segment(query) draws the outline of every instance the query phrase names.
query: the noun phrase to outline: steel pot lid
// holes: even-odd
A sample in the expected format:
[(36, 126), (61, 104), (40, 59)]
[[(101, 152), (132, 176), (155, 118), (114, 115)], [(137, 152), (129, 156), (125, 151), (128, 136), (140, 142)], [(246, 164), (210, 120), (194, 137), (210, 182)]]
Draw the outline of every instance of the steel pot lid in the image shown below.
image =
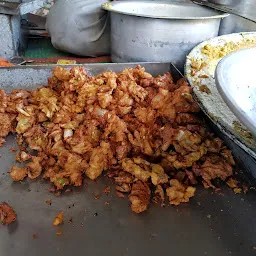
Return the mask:
[(252, 47), (254, 48), (243, 49), (228, 55), (219, 62), (215, 71), (215, 76), (217, 88), (223, 99), (240, 121), (251, 131), (254, 136), (256, 136), (256, 78), (255, 73), (256, 47)]
[(155, 2), (149, 1), (117, 1), (113, 2), (108, 2), (103, 4), (102, 7), (105, 10), (112, 12), (134, 16), (151, 18), (164, 19), (192, 20), (199, 20), (224, 18), (228, 16), (229, 14), (218, 11), (205, 7), (196, 5), (192, 3), (178, 3), (166, 1), (159, 1)]

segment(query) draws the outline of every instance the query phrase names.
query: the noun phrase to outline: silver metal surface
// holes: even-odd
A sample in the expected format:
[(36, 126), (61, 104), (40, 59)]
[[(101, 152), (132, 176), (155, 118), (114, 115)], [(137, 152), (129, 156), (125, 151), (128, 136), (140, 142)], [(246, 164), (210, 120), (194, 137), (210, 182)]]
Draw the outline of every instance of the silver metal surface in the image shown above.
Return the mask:
[(224, 35), (232, 33), (243, 32), (251, 32), (256, 31), (256, 23), (247, 19), (234, 15), (230, 15), (230, 16), (223, 20), (221, 22), (219, 33), (219, 35)]
[[(201, 107), (204, 112), (221, 131), (224, 131), (227, 136), (243, 150), (248, 154), (256, 161), (256, 141), (244, 125), (240, 123), (239, 119), (234, 114), (224, 101), (219, 93), (217, 89), (214, 75), (216, 67), (219, 61), (232, 50), (232, 46), (237, 45), (241, 48), (256, 46), (256, 33), (247, 33), (226, 35), (214, 38), (204, 42), (195, 47), (188, 55), (185, 66), (185, 73), (189, 82), (193, 88), (193, 92)], [(223, 55), (218, 59), (210, 58), (201, 51), (206, 45), (209, 46), (222, 48), (224, 56)], [(192, 61), (204, 62), (204, 67), (194, 74), (193, 73)], [(199, 88), (203, 85), (208, 87), (210, 93), (207, 93)], [(256, 168), (252, 166), (250, 169), (256, 177)]]
[(227, 12), (236, 14), (247, 18), (248, 19), (256, 21), (256, 4), (255, 0), (208, 0), (209, 3), (214, 3), (219, 7), (223, 7), (230, 11), (227, 11)]
[(256, 81), (255, 70), (256, 48), (250, 48), (241, 50), (228, 55), (219, 62), (215, 71), (215, 79), (218, 90), (224, 100), (230, 108), (238, 118), (254, 135), (256, 138)]
[(221, 19), (228, 15), (207, 8), (195, 5), (192, 3), (172, 3), (164, 1), (158, 2), (137, 1), (135, 2), (129, 1), (108, 3), (103, 5), (104, 9), (110, 11), (111, 15), (111, 55), (113, 62), (137, 62), (148, 61), (173, 62), (182, 72), (186, 54), (196, 45), (204, 40), (211, 38), (218, 35), (219, 27)]
[[(15, 153), (11, 153), (9, 149), (16, 146), (13, 136), (8, 136), (6, 146), (0, 149), (0, 201), (7, 201), (15, 210), (18, 216), (17, 222), (8, 227), (0, 226), (0, 256), (18, 256), (67, 256), (74, 254), (96, 256), (108, 255), (119, 256), (139, 256), (143, 255), (154, 256), (160, 253), (168, 255), (183, 256), (191, 255), (224, 256), (255, 256), (255, 250), (256, 224), (255, 220), (256, 204), (256, 193), (252, 189), (247, 196), (243, 194), (235, 195), (230, 189), (224, 188), (221, 194), (215, 193), (210, 189), (198, 188), (195, 196), (189, 204), (183, 204), (177, 207), (171, 206), (164, 208), (151, 204), (149, 211), (140, 215), (132, 213), (128, 205), (128, 200), (117, 198), (114, 187), (108, 180), (102, 178), (94, 182), (85, 179), (87, 186), (65, 193), (58, 197), (48, 191), (50, 185), (44, 182), (27, 180), (16, 183), (12, 182), (8, 172), (11, 166), (15, 164)], [(0, 68), (0, 87), (9, 90), (16, 88), (35, 88), (46, 83), (52, 67), (24, 67)], [(133, 67), (138, 64), (91, 64), (85, 66), (91, 75), (95, 75), (105, 70), (110, 70), (118, 72), (127, 67)], [(155, 75), (164, 73), (169, 70), (177, 75), (177, 79), (182, 76), (169, 63), (157, 64), (142, 63), (147, 71)], [(64, 211), (64, 224), (57, 227), (52, 226), (53, 219), (59, 211)], [(235, 152), (237, 146), (232, 142), (234, 153), (241, 153), (240, 157), (241, 163), (248, 162), (247, 156), (240, 152)], [(111, 185), (111, 194), (105, 195), (103, 191), (107, 185)], [(52, 199), (52, 205), (45, 204), (47, 199)], [(64, 233), (58, 237), (55, 232), (60, 230)], [(95, 195), (101, 195), (100, 199), (95, 200)], [(33, 234), (37, 234), (38, 239), (33, 239)], [(110, 205), (105, 205), (106, 200)], [(70, 217), (73, 221), (69, 223)]]
[(232, 33), (243, 32), (249, 32), (256, 31), (256, 0), (242, 0), (244, 1), (238, 0), (211, 0), (205, 1), (197, 0), (193, 2), (198, 2), (202, 4), (218, 10), (225, 10), (229, 13), (235, 13), (236, 15), (232, 14), (228, 17), (222, 20), (220, 26), (219, 35), (223, 35)]
[[(256, 16), (248, 13), (242, 12), (241, 9), (239, 11), (237, 8), (233, 8), (232, 9), (231, 4), (227, 4), (231, 1), (220, 1), (222, 0), (215, 1), (207, 0), (209, 1), (201, 0), (193, 0), (193, 3), (209, 7), (214, 9), (217, 10), (233, 14), (249, 20), (255, 22), (256, 22)], [(243, 6), (245, 2), (248, 0), (245, 0), (244, 2), (243, 0)], [(219, 4), (219, 3), (223, 2), (223, 4)], [(248, 1), (250, 2), (252, 1), (250, 0)], [(255, 13), (256, 15), (256, 12)]]

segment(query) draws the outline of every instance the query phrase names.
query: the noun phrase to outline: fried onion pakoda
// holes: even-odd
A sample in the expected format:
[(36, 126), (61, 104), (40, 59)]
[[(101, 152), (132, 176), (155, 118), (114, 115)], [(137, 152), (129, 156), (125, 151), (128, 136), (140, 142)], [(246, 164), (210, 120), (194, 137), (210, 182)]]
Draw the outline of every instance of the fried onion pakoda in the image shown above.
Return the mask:
[[(89, 76), (83, 67), (73, 67), (70, 71), (60, 67), (55, 67), (47, 85), (30, 92), (23, 90), (16, 90), (9, 94), (0, 89), (0, 145), (4, 144), (5, 138), (9, 133), (16, 133), (20, 152), (17, 153), (16, 160), (24, 163), (24, 167), (12, 167), (10, 175), (14, 181), (20, 181), (27, 177), (34, 179), (41, 176), (54, 184), (58, 191), (68, 185), (81, 186), (85, 177), (94, 180), (105, 172), (115, 182), (117, 194), (122, 197), (128, 194), (132, 210), (137, 213), (147, 210), (151, 200), (162, 205), (168, 197), (170, 203), (175, 205), (188, 202), (195, 193), (195, 185), (201, 182), (206, 188), (214, 186), (212, 181), (217, 178), (225, 181), (233, 175), (234, 162), (231, 151), (226, 148), (221, 140), (213, 135), (206, 127), (200, 113), (200, 108), (191, 95), (191, 89), (183, 78), (175, 83), (170, 73), (153, 77), (140, 66), (126, 69), (119, 73), (108, 71), (95, 76)], [(37, 153), (30, 154), (31, 150)]]

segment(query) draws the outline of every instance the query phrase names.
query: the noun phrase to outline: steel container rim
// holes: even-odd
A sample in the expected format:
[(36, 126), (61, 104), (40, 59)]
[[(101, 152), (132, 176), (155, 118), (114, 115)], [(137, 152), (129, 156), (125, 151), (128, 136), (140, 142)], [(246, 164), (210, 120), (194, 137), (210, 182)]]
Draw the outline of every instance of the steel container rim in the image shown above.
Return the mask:
[[(130, 3), (135, 4), (139, 2), (137, 1), (135, 2), (131, 1), (127, 1), (119, 2), (121, 1), (117, 1), (115, 2), (108, 2), (104, 3), (101, 7), (105, 10), (114, 13), (120, 14), (145, 18), (159, 19), (172, 20), (201, 20), (218, 19), (222, 19), (229, 16), (230, 14), (222, 12), (223, 11), (215, 11), (216, 15), (209, 16), (203, 17), (198, 16), (196, 17), (181, 17), (163, 16), (144, 14), (133, 13), (128, 11), (122, 10), (118, 10), (113, 7), (118, 4)], [(172, 3), (163, 1), (160, 3), (161, 2), (143, 1), (138, 1), (141, 3), (147, 3), (152, 5), (167, 4), (165, 5), (176, 6), (181, 6), (181, 5), (189, 7), (190, 6), (196, 6), (195, 4), (191, 3)], [(208, 9), (210, 9), (206, 7), (202, 7)]]

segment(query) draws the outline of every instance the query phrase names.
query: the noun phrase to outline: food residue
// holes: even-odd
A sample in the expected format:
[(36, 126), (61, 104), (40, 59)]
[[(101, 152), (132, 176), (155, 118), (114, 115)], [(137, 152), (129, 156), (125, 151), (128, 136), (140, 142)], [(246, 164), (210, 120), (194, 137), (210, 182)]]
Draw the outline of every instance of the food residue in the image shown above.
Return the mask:
[(101, 198), (101, 196), (102, 195), (98, 194), (94, 196), (94, 199), (97, 200)]
[(105, 195), (106, 194), (110, 193), (110, 186), (107, 186), (104, 190)]
[(33, 236), (33, 239), (37, 239), (38, 237), (38, 235), (37, 234), (33, 234), (32, 238)]
[(3, 203), (0, 203), (0, 223), (8, 225), (14, 222), (15, 222), (17, 217), (15, 212), (9, 204), (5, 202), (1, 202)]
[(211, 92), (207, 85), (201, 85), (200, 84), (199, 89), (201, 92), (206, 92), (204, 93), (210, 94)]
[(61, 231), (57, 231), (56, 234), (57, 235), (59, 236), (63, 234), (63, 232)]
[(49, 199), (45, 201), (47, 203), (45, 204), (52, 205), (52, 201), (53, 200)]
[(242, 187), (241, 189), (238, 185), (238, 181), (233, 178), (229, 178), (227, 182), (225, 183), (231, 188), (232, 188), (235, 194), (240, 194), (242, 191)]
[(55, 218), (53, 224), (54, 225), (56, 226), (62, 224), (63, 222), (64, 216), (63, 212), (59, 212)]

